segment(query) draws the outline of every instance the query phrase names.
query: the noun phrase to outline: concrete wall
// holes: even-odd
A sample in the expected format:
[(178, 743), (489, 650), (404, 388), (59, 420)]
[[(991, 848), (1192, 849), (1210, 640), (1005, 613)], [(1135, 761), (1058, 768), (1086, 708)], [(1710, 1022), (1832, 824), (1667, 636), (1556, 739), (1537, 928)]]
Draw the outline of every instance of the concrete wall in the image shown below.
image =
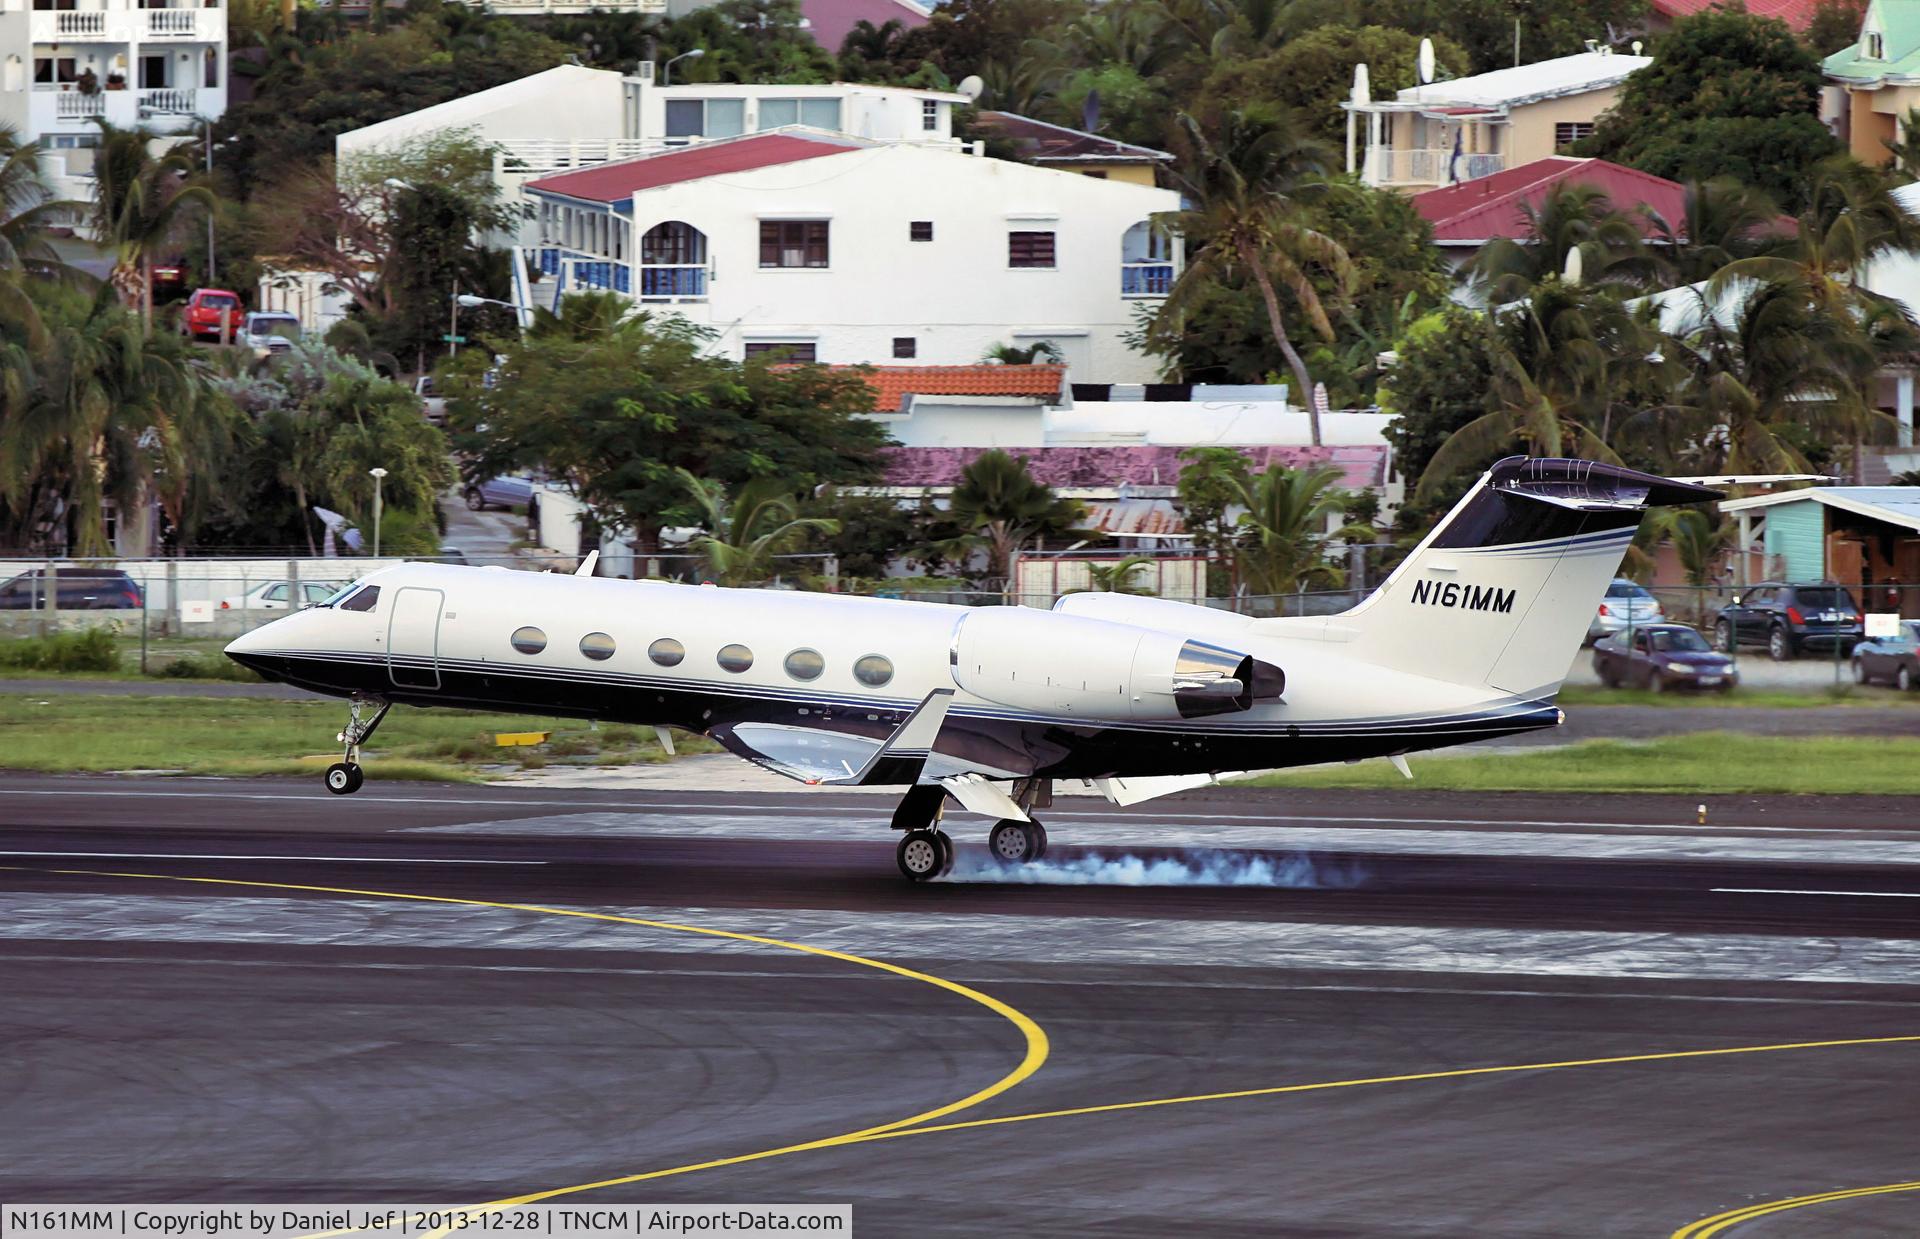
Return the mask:
[(1555, 126), (1569, 122), (1593, 123), (1618, 100), (1620, 87), (1608, 88), (1542, 101), (1511, 110), (1508, 138), (1507, 167), (1515, 167), (1556, 154)]

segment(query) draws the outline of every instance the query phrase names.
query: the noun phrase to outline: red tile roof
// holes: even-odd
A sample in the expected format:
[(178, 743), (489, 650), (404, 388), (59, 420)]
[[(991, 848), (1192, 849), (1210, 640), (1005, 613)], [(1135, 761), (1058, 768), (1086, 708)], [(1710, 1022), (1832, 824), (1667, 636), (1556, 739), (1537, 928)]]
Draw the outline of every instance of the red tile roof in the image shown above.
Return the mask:
[[(1731, 7), (1743, 7), (1753, 16), (1783, 20), (1795, 33), (1805, 33), (1818, 6), (1817, 0), (1747, 0), (1743, 6), (1736, 0), (1731, 0)], [(1652, 0), (1651, 7), (1654, 12), (1671, 20), (1699, 13), (1716, 4), (1726, 3), (1730, 0)]]
[(1681, 184), (1604, 160), (1554, 156), (1467, 182), (1414, 194), (1412, 201), (1417, 211), (1432, 225), (1437, 244), (1480, 244), (1494, 237), (1523, 237), (1527, 226), (1523, 206), (1538, 206), (1554, 187), (1567, 183), (1595, 186), (1604, 191), (1615, 208), (1629, 211), (1645, 203), (1677, 228), (1685, 218), (1685, 188)]
[[(1007, 449), (1011, 455), (1027, 458), (1029, 470), (1036, 480), (1057, 488), (1107, 488), (1122, 484), (1174, 486), (1182, 466), (1180, 446), (1131, 445), (1115, 447), (1047, 447)], [(1328, 463), (1341, 470), (1340, 486), (1352, 489), (1381, 487), (1385, 482), (1390, 450), (1384, 445), (1339, 447), (1238, 447), (1256, 472), (1275, 466), (1295, 468)], [(890, 486), (951, 486), (958, 482), (964, 468), (986, 448), (901, 447), (886, 450), (885, 481)]]
[(874, 408), (875, 412), (898, 412), (909, 395), (1028, 397), (1037, 400), (1056, 401), (1062, 393), (1066, 366), (1045, 364), (1027, 365), (983, 364), (950, 366), (874, 366), (865, 377), (875, 393)]
[(668, 152), (606, 163), (580, 171), (563, 173), (528, 182), (526, 189), (591, 201), (611, 203), (625, 201), (635, 192), (725, 174), (745, 171), (860, 150), (860, 143), (784, 134), (766, 134), (731, 140), (703, 143)]

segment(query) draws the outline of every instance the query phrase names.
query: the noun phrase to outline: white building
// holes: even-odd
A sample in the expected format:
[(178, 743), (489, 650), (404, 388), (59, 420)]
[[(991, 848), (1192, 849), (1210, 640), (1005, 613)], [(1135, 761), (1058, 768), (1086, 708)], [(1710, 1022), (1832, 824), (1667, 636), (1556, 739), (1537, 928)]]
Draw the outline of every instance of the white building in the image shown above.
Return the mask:
[(220, 0), (19, 0), (0, 0), (0, 122), (12, 127), (22, 143), (37, 143), (46, 153), (42, 164), (59, 198), (90, 199), (93, 155), (100, 136), (96, 117), (123, 128), (144, 125), (166, 134), (191, 131), (224, 113), (228, 94), (227, 9)]
[(667, 149), (798, 124), (873, 140), (959, 147), (953, 135), (953, 110), (969, 103), (966, 96), (948, 92), (863, 85), (659, 84), (653, 63), (641, 63), (633, 74), (565, 65), (339, 135), (336, 139), (336, 162), (346, 165), (357, 155), (398, 147), (431, 134), (461, 129), (496, 148), (495, 178), (510, 201), (528, 179)]
[(1053, 344), (1078, 379), (1141, 383), (1157, 377), (1157, 364), (1125, 345), (1139, 303), (1163, 297), (1178, 272), (1177, 254), (1150, 217), (1179, 208), (1177, 193), (907, 143), (885, 143), (797, 128), (730, 138), (530, 181), (524, 190), (537, 207), (541, 302), (551, 305), (565, 289), (610, 288), (713, 328), (718, 352), (735, 358), (768, 352), (841, 365), (908, 359), (947, 364), (975, 363), (995, 344)]

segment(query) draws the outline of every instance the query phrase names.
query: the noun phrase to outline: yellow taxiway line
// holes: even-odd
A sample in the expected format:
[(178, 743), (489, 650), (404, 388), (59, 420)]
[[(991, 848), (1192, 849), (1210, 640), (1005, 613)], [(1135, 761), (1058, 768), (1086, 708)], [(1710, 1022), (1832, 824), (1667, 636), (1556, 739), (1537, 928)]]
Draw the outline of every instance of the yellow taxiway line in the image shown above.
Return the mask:
[(1799, 1208), (1856, 1198), (1920, 1190), (1920, 1181), (1832, 1191), (1756, 1204), (1718, 1214), (1693, 1223), (1674, 1232), (1670, 1239), (1710, 1239), (1750, 1220)]

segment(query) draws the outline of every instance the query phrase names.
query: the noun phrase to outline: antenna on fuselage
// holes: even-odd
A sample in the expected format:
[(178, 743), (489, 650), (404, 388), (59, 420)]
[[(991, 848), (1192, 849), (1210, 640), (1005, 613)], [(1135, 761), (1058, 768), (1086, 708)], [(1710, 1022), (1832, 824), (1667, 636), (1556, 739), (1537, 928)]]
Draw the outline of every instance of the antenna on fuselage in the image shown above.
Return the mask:
[(600, 553), (598, 549), (589, 552), (573, 574), (580, 577), (593, 577)]

